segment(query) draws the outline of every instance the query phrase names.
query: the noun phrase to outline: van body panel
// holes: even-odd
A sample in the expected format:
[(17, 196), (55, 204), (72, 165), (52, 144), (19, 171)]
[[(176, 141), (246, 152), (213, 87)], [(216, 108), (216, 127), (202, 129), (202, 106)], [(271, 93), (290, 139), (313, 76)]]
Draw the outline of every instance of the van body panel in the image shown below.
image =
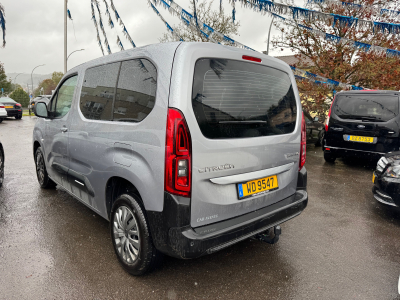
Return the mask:
[[(171, 91), (169, 101), (169, 106), (179, 109), (185, 117), (192, 139), (192, 184), (191, 207), (191, 227), (197, 227), (235, 217), (268, 206), (294, 194), (296, 190), (299, 162), (301, 122), (302, 111), (294, 76), (289, 66), (281, 61), (262, 54), (246, 50), (206, 43), (201, 44), (185, 43), (178, 47), (171, 80)], [(249, 138), (215, 139), (206, 138), (200, 130), (192, 105), (192, 92), (194, 72), (196, 61), (202, 58), (220, 58), (249, 63), (260, 64), (255, 62), (248, 62), (242, 59), (243, 55), (254, 56), (262, 59), (262, 65), (284, 71), (290, 79), (296, 99), (297, 119), (294, 132), (287, 134)], [(279, 186), (278, 190), (264, 194), (240, 200), (238, 198), (237, 184), (221, 185), (209, 181), (215, 178), (244, 174), (263, 170), (268, 173), (268, 169), (279, 167), (290, 163), (294, 165), (285, 173), (277, 174)], [(200, 172), (205, 168), (211, 168), (226, 165), (226, 164), (235, 166), (232, 168), (209, 172)], [(253, 179), (259, 179), (256, 174)]]

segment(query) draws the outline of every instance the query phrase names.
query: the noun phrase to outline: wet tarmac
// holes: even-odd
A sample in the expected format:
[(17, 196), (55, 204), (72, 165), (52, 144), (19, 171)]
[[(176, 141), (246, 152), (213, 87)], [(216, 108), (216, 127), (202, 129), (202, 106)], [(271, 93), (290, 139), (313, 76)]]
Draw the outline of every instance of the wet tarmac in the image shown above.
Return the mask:
[(167, 257), (160, 269), (143, 277), (131, 277), (121, 268), (113, 251), (109, 233), (109, 223), (61, 190), (41, 190), (36, 180), (31, 141), (35, 117), (25, 117), (20, 121), (10, 119), (0, 124), (0, 139), (5, 149), (6, 164), (4, 185), (0, 192), (0, 299), (214, 299), (397, 299), (397, 283), (400, 273), (400, 213), (377, 203), (371, 193), (373, 164), (367, 165), (361, 161), (338, 161), (333, 165), (325, 163), (320, 149), (308, 145), (307, 159), (309, 203), (305, 211), (298, 217), (282, 225), (282, 234), (276, 246), (252, 240), (244, 241), (217, 253), (193, 260), (180, 260)]

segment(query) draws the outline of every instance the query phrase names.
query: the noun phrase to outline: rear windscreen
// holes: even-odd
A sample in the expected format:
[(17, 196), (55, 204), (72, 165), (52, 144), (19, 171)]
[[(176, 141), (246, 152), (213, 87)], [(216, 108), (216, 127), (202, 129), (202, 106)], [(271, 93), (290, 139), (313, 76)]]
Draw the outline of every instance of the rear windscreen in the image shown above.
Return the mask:
[(242, 138), (276, 135), (291, 133), (295, 129), (297, 110), (296, 102), (291, 81), (287, 73), (270, 67), (253, 63), (231, 60), (208, 58), (197, 60), (195, 67), (192, 100), (193, 109), (200, 128), (204, 136), (211, 139)]
[(397, 116), (399, 112), (399, 99), (397, 95), (368, 94), (364, 95), (360, 94), (354, 95), (341, 95), (336, 98), (334, 102), (334, 113), (339, 117), (343, 119), (353, 119), (360, 120), (364, 119), (367, 121), (387, 121)]

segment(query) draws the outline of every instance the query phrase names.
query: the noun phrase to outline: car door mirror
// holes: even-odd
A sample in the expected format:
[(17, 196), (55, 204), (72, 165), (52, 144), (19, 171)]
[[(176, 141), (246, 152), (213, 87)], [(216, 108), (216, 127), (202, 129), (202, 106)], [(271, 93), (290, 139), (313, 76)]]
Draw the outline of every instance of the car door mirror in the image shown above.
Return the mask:
[(319, 118), (318, 117), (314, 117), (314, 122), (318, 122), (319, 120)]
[(45, 102), (38, 102), (34, 107), (34, 112), (37, 117), (44, 118), (48, 118), (48, 113), (47, 106)]

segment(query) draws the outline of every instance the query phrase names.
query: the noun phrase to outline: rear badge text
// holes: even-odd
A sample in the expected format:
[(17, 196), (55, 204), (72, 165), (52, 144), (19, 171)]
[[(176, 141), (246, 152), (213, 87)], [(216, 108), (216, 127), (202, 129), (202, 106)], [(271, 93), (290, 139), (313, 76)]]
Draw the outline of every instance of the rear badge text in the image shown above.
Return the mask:
[(234, 165), (230, 164), (225, 164), (225, 165), (210, 167), (203, 168), (198, 170), (199, 172), (200, 173), (211, 172), (223, 170), (231, 169), (235, 168)]

